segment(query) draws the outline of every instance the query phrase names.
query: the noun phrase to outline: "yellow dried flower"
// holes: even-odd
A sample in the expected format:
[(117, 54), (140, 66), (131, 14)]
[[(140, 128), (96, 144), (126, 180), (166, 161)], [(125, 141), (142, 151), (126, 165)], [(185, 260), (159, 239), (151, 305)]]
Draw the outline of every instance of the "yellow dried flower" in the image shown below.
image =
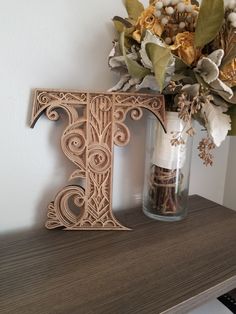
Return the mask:
[(224, 66), (220, 72), (220, 79), (225, 82), (225, 83), (231, 87), (236, 86), (236, 58), (232, 60), (232, 62)]
[(189, 65), (190, 65), (196, 60), (197, 56), (196, 50), (194, 46), (194, 33), (188, 32), (184, 32), (182, 33), (178, 33), (176, 36), (174, 44), (172, 47), (173, 50), (176, 50), (177, 55), (186, 63)]
[(141, 41), (141, 36), (143, 31), (145, 30), (149, 30), (154, 34), (158, 36), (161, 36), (163, 32), (163, 27), (155, 16), (155, 7), (152, 5), (151, 5), (146, 9), (144, 10), (138, 19), (135, 28), (136, 26), (136, 29), (132, 35), (135, 40), (139, 42)]

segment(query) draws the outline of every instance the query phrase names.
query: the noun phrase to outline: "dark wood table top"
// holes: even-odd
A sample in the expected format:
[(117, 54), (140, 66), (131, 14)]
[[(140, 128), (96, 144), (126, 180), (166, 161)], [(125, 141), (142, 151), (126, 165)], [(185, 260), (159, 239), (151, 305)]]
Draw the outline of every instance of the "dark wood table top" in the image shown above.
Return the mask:
[(119, 214), (119, 219), (128, 226), (132, 227), (134, 231), (70, 231), (66, 232), (59, 230), (49, 231), (45, 229), (34, 230), (16, 234), (0, 236), (0, 313), (23, 314), (74, 314), (133, 314), (182, 313), (213, 297), (217, 297), (226, 292), (236, 287), (236, 212), (230, 210), (198, 196), (192, 196), (190, 200), (189, 213), (186, 219), (180, 222), (168, 223), (151, 220), (143, 215), (140, 209), (125, 211)]

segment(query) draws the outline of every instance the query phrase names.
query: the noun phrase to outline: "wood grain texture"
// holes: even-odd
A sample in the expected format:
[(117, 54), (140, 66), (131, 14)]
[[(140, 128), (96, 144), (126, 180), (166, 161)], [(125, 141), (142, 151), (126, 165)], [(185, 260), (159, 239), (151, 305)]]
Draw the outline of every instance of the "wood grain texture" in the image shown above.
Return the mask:
[(172, 223), (157, 222), (146, 218), (139, 209), (122, 212), (116, 217), (122, 222), (128, 224), (135, 230), (119, 233), (113, 231), (107, 232), (103, 231), (63, 232), (56, 230), (52, 232), (45, 229), (26, 232), (19, 234), (1, 236), (0, 246), (0, 313), (29, 314), (68, 314), (127, 314), (182, 313), (212, 297), (216, 297), (236, 287), (236, 213), (230, 210), (197, 196), (193, 196), (190, 200), (188, 217), (184, 221)]

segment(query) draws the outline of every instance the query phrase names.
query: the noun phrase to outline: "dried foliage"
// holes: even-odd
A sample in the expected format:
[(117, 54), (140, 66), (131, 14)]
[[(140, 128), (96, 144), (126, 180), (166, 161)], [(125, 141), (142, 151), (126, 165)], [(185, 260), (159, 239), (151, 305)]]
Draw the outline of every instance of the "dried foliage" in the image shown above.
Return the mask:
[[(192, 119), (200, 120), (208, 133), (208, 137), (218, 147), (231, 129), (230, 120), (236, 123), (236, 116), (231, 114), (232, 110), (226, 112), (230, 107), (236, 105), (236, 0), (225, 1), (221, 0), (201, 0), (201, 6), (197, 0), (150, 0), (147, 9), (137, 0), (125, 1), (128, 16), (124, 18), (118, 17), (114, 18), (118, 32), (120, 53), (114, 51), (109, 57), (109, 64), (112, 70), (120, 72), (121, 76), (120, 82), (113, 87), (111, 91), (124, 90), (150, 90), (172, 96), (175, 101), (173, 105), (168, 105), (165, 110), (178, 110), (179, 118), (183, 120), (186, 125), (181, 133), (174, 136), (170, 142), (174, 145), (182, 145), (184, 136), (183, 132), (192, 137), (196, 132), (192, 126)], [(204, 164), (211, 164), (209, 161)]]
[(199, 150), (199, 157), (203, 160), (203, 164), (207, 166), (210, 165), (212, 166), (213, 162), (213, 157), (212, 150), (216, 147), (211, 138), (208, 137), (203, 139), (199, 142), (198, 148)]

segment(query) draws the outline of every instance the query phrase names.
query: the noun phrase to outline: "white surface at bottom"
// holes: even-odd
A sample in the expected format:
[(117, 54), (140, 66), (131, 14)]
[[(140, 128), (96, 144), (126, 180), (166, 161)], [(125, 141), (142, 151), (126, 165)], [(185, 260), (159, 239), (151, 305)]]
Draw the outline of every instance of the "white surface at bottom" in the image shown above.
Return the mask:
[(216, 299), (214, 299), (206, 303), (187, 313), (188, 314), (232, 314), (232, 312), (219, 301)]

